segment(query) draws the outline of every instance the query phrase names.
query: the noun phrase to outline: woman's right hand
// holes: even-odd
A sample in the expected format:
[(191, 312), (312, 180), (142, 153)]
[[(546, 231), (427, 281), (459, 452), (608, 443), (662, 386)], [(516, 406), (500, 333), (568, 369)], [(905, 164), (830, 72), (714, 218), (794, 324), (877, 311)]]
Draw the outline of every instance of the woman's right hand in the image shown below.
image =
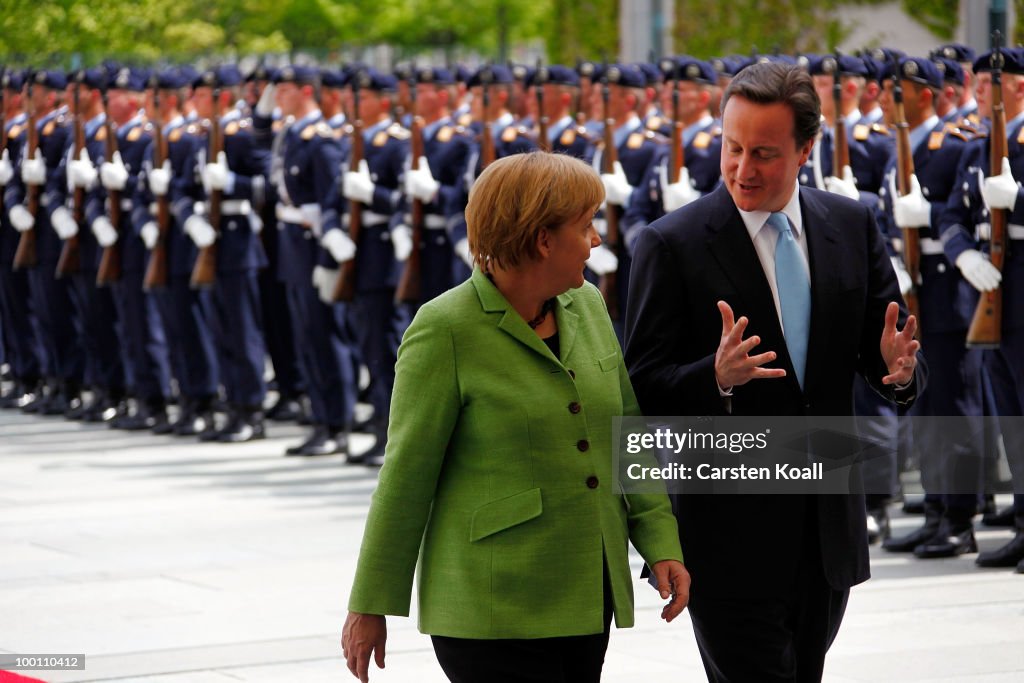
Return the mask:
[(368, 614), (349, 612), (343, 628), (341, 643), (349, 670), (363, 683), (368, 683), (368, 672), (371, 652), (379, 669), (384, 669), (385, 645), (387, 636), (386, 621), (383, 615)]

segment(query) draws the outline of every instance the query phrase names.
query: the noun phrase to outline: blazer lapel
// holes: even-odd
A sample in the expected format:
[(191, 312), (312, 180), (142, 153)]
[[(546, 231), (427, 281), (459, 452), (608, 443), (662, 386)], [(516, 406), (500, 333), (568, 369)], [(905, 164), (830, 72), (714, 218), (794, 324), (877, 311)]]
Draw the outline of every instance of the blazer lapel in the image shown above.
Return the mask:
[(571, 292), (567, 291), (557, 297), (556, 317), (560, 344), (560, 357), (563, 361), (569, 358), (576, 338), (579, 324), (579, 316), (570, 309), (573, 299)]
[(508, 334), (532, 350), (553, 361), (558, 362), (547, 346), (516, 312), (500, 292), (478, 268), (474, 268), (471, 279), (476, 290), (483, 310), (488, 313), (501, 314), (498, 324), (499, 329)]
[(812, 193), (801, 190), (801, 200), (803, 227), (806, 233), (811, 280), (812, 304), (810, 332), (805, 374), (805, 389), (816, 376), (815, 369), (828, 363), (827, 344), (833, 313), (830, 303), (834, 298), (836, 280), (832, 271), (843, 259), (838, 238), (839, 227), (828, 222), (828, 207)]

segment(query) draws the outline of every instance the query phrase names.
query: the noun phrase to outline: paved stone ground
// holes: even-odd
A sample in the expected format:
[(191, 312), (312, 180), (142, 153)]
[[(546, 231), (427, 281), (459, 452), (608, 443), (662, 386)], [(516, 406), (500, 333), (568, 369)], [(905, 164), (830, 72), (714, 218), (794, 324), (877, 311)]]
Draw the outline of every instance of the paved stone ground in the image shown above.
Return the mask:
[[(270, 425), (271, 438), (254, 444), (216, 445), (129, 433), (0, 411), (0, 653), (86, 653), (85, 671), (32, 673), (45, 681), (135, 681), (147, 683), (309, 682), (350, 680), (337, 644), (370, 494), (377, 480), (375, 471), (346, 465), (336, 456), (307, 460), (282, 457), (283, 450), (304, 432), (299, 427)], [(874, 579), (854, 590), (844, 625), (827, 663), (825, 680), (840, 683), (891, 681), (1007, 682), (1024, 680), (1024, 577), (1007, 570), (978, 570), (970, 557), (924, 562), (872, 550)], [(661, 604), (652, 590), (637, 582), (637, 628), (613, 632), (603, 678), (610, 683), (705, 680), (687, 617), (665, 627), (658, 619)], [(431, 683), (445, 680), (433, 658), (428, 638), (419, 634), (412, 619), (390, 619), (387, 669), (371, 673), (372, 681)], [(981, 549), (993, 548), (1011, 537), (1007, 530), (980, 530)], [(921, 518), (896, 517), (896, 534), (912, 529)], [(370, 446), (370, 437), (355, 437), (356, 451)]]

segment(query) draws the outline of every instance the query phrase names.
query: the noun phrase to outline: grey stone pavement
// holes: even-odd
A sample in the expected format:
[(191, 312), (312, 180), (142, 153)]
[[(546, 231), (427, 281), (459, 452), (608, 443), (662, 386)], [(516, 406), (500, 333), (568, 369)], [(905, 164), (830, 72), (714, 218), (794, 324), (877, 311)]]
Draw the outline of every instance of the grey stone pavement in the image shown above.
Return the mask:
[[(270, 439), (250, 444), (220, 445), (134, 434), (5, 411), (0, 412), (0, 653), (85, 653), (85, 671), (21, 672), (48, 681), (137, 681), (147, 683), (309, 682), (353, 680), (343, 665), (338, 642), (375, 471), (347, 465), (337, 456), (306, 460), (282, 457), (283, 450), (304, 432), (298, 427), (270, 425)], [(925, 562), (888, 554), (872, 549), (873, 579), (854, 589), (844, 624), (827, 662), (825, 679), (834, 683), (889, 681), (1024, 682), (1024, 574), (974, 568), (973, 556)], [(609, 682), (705, 681), (687, 615), (668, 626), (659, 621), (660, 602), (653, 590), (637, 581), (637, 627), (612, 633), (603, 679)], [(418, 633), (413, 619), (390, 618), (386, 670), (371, 669), (371, 681), (431, 683), (445, 680), (433, 657), (428, 638)], [(981, 548), (992, 548), (1011, 538), (1009, 530), (979, 530)], [(920, 522), (896, 512), (895, 531), (902, 534)], [(751, 558), (752, 573), (772, 558)], [(356, 451), (370, 446), (369, 437), (356, 437)]]

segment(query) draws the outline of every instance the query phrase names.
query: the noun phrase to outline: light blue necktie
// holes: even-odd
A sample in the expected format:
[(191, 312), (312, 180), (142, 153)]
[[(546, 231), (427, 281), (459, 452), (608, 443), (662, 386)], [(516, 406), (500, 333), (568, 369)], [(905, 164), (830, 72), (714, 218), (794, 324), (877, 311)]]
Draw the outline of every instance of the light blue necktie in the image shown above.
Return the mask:
[(811, 307), (811, 296), (810, 285), (800, 248), (794, 236), (788, 219), (784, 213), (774, 211), (766, 222), (779, 232), (775, 253), (775, 270), (785, 338), (787, 346), (799, 384), (803, 389), (808, 344)]

